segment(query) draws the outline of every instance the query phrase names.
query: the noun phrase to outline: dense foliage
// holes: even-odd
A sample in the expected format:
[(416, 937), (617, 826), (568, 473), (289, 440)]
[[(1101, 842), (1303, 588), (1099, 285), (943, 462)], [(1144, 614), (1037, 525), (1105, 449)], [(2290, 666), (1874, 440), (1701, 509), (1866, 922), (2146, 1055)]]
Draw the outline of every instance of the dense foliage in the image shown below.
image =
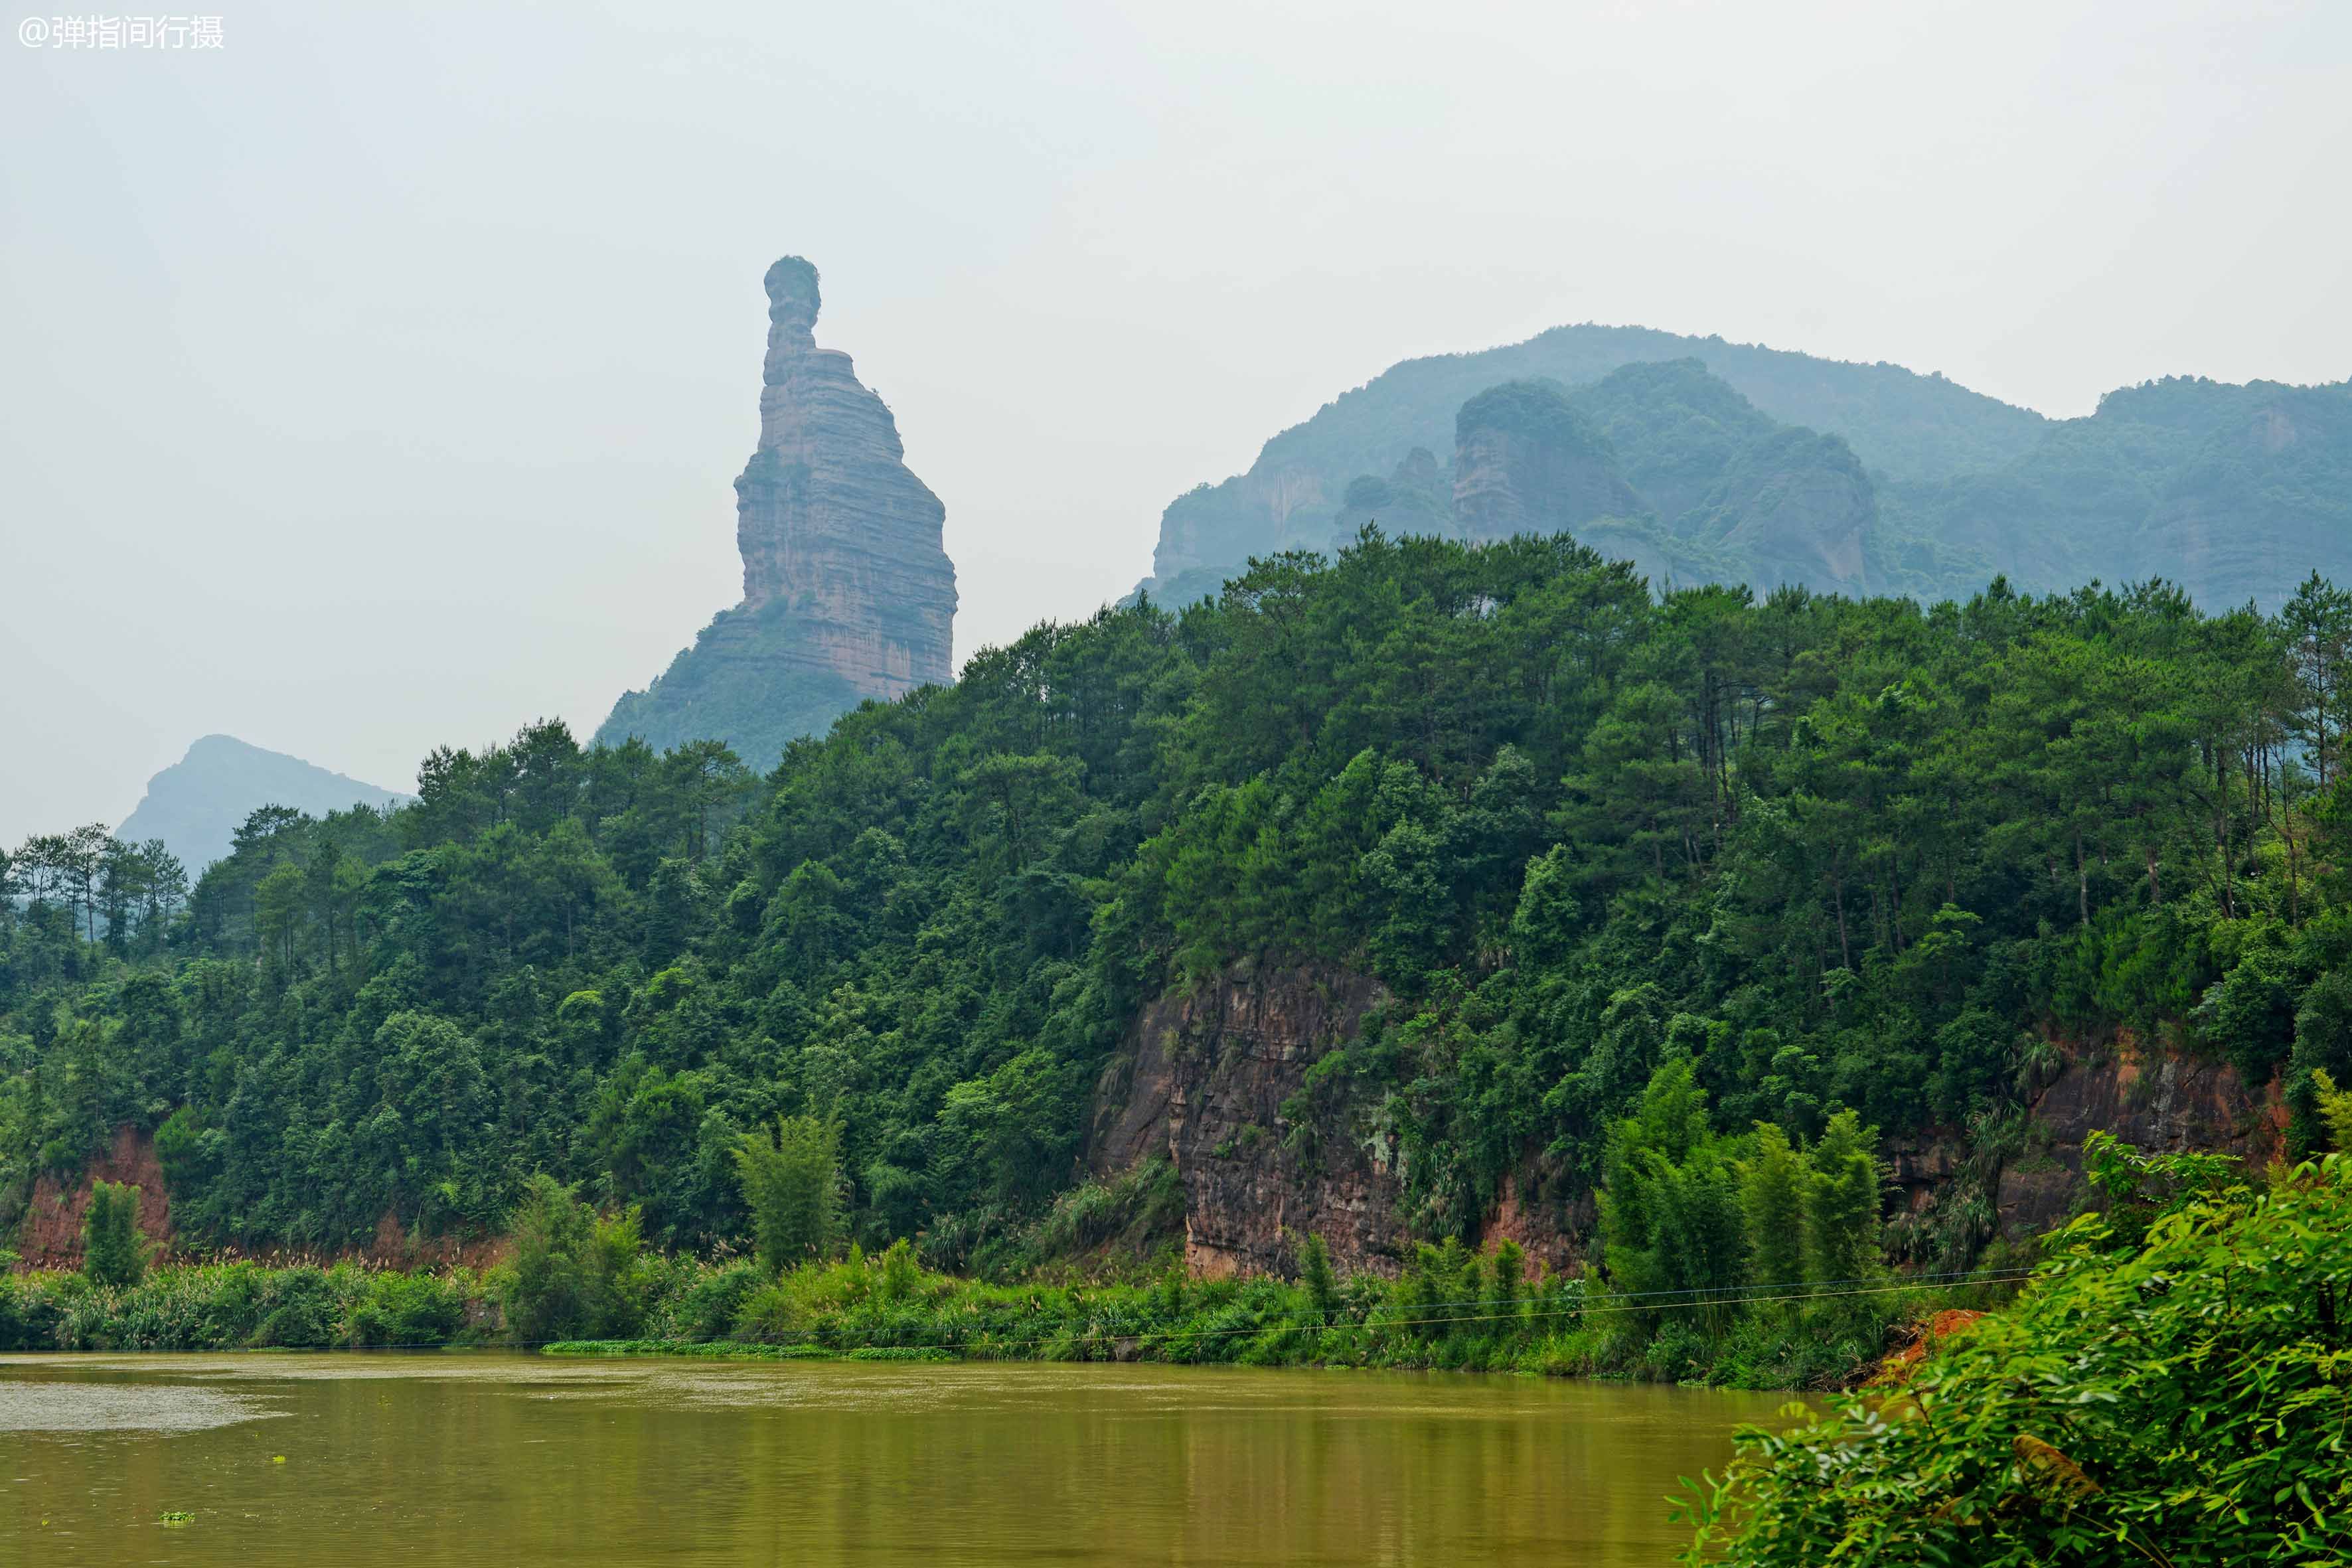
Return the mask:
[[(1719, 1133), (1769, 1121), (1811, 1160), (1846, 1126), (1998, 1125), (2046, 1064), (2042, 1033), (2175, 1029), (2259, 1081), (2284, 1073), (2299, 1150), (2324, 1146), (2314, 1072), (2352, 1080), (2352, 929), (2338, 877), (2352, 606), (2315, 580), (2281, 616), (2202, 615), (2161, 584), (2033, 600), (1998, 587), (1962, 605), (1697, 589), (1654, 599), (1636, 575), (1562, 538), (1473, 547), (1370, 536), (1334, 563), (1296, 555), (1262, 562), (1212, 605), (1113, 609), (977, 656), (958, 685), (861, 709), (755, 779), (719, 746), (581, 748), (560, 722), (426, 760), (414, 805), (313, 818), (260, 811), (178, 907), (123, 915), (39, 870), (0, 902), (0, 1219), (19, 1215), (42, 1172), (69, 1175), (119, 1123), (152, 1127), (184, 1242), (341, 1247), (381, 1231), (499, 1227), (541, 1173), (677, 1248), (751, 1243), (736, 1167), (745, 1135), (803, 1116), (837, 1128), (845, 1233), (871, 1246), (916, 1236), (932, 1264), (988, 1262), (1072, 1184), (1091, 1089), (1141, 1001), (1234, 968), (1321, 960), (1371, 972), (1392, 996), (1360, 1037), (1324, 1058), (1279, 1135), (1379, 1137), (1397, 1152), (1412, 1238), (1469, 1237), (1505, 1188), (1561, 1205), (1603, 1174), (1610, 1138), (1663, 1064), (1685, 1061)], [(1931, 1239), (1963, 1258), (1984, 1226), (1962, 1215)]]
[(145, 1243), (136, 1223), (141, 1191), (136, 1187), (100, 1181), (94, 1184), (83, 1225), (83, 1273), (94, 1286), (119, 1288), (136, 1285), (144, 1276), (147, 1261)]
[[(2141, 1245), (2120, 1247), (2107, 1220), (2087, 1215), (2059, 1236), (2059, 1253), (2011, 1310), (1977, 1322), (1912, 1375), (1900, 1395), (1849, 1398), (1832, 1416), (1780, 1436), (1752, 1430), (1727, 1475), (1701, 1494), (1693, 1563), (2066, 1564), (2146, 1562), (2172, 1564), (2345, 1563), (2352, 1550), (2352, 1161), (2331, 1155), (2324, 1165), (2305, 1165), (2259, 1194), (2195, 1169), (2153, 1208)], [(2168, 1181), (2183, 1174), (2161, 1158), (2119, 1161), (2119, 1169)]]

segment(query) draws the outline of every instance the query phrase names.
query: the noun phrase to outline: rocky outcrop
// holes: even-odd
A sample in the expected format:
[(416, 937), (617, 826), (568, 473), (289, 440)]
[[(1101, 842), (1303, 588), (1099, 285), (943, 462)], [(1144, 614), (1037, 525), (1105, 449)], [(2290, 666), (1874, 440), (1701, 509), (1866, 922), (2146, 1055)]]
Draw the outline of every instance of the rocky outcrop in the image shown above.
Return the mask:
[(857, 380), (848, 354), (817, 346), (813, 334), (820, 303), (817, 269), (801, 258), (784, 257), (766, 273), (770, 329), (763, 369), (760, 444), (736, 483), (743, 602), (718, 618), (649, 689), (624, 696), (598, 735), (613, 742), (635, 734), (660, 747), (709, 737), (728, 741), (754, 767), (771, 766), (791, 738), (820, 729), (857, 702), (950, 679), (955, 574), (942, 546), (944, 507), (903, 462), (903, 447), (888, 407)]
[[(1843, 435), (1870, 468), (1901, 479), (1933, 482), (2000, 465), (2030, 448), (2048, 424), (2038, 414), (2000, 404), (1937, 375), (1920, 375), (1894, 365), (1847, 363), (1706, 337), (1587, 324), (1556, 328), (1521, 344), (1404, 361), (1267, 440), (1246, 472), (1184, 492), (1163, 511), (1151, 577), (1140, 585), (1157, 599), (1174, 603), (1212, 592), (1250, 557), (1286, 549), (1322, 549), (1334, 531), (1351, 477), (1382, 471), (1415, 446), (1444, 452), (1464, 400), (1501, 383), (1538, 378), (1581, 388), (1633, 363), (1699, 360), (1769, 420)], [(1627, 477), (1666, 521), (1697, 499), (1652, 496), (1626, 461)]]
[(1572, 390), (1569, 401), (1609, 439), (1627, 480), (1653, 516), (1670, 526), (1706, 502), (1744, 450), (1782, 428), (1697, 359), (1626, 364), (1592, 384)]
[(2076, 1047), (2031, 1108), (2026, 1147), (2003, 1163), (1996, 1202), (2000, 1232), (2013, 1238), (2040, 1232), (2074, 1212), (2084, 1194), (2083, 1144), (2092, 1131), (2105, 1131), (2147, 1152), (2210, 1152), (2237, 1155), (2254, 1173), (2284, 1155), (2286, 1112), (2277, 1082), (2252, 1089), (2232, 1066), (2167, 1047), (2142, 1046), (2126, 1037), (2095, 1047)]
[[(1375, 982), (1342, 969), (1318, 967), (1230, 974), (1194, 991), (1170, 994), (1145, 1008), (1097, 1089), (1088, 1159), (1097, 1174), (1116, 1174), (1159, 1152), (1171, 1159), (1185, 1193), (1186, 1264), (1204, 1277), (1290, 1271), (1297, 1237), (1320, 1234), (1342, 1269), (1395, 1273), (1401, 1251), (1398, 1184), (1391, 1151), (1376, 1129), (1359, 1128), (1344, 1108), (1300, 1106), (1297, 1100), (1313, 1064), (1358, 1034), (1364, 1015), (1383, 994)], [(1287, 1120), (1292, 1110), (1304, 1112), (1303, 1125)]]
[[(1395, 1274), (1410, 1243), (1393, 1141), (1373, 1109), (1349, 1100), (1343, 1083), (1318, 1082), (1311, 1070), (1335, 1049), (1358, 1038), (1366, 1014), (1386, 997), (1378, 983), (1351, 970), (1315, 965), (1293, 968), (1238, 967), (1199, 989), (1170, 993), (1143, 1010), (1097, 1088), (1087, 1155), (1093, 1174), (1111, 1178), (1157, 1155), (1170, 1160), (1184, 1194), (1187, 1268), (1202, 1277), (1293, 1272), (1302, 1237), (1320, 1235), (1341, 1270)], [(1512, 1239), (1555, 1270), (1580, 1258), (1597, 1215), (1590, 1193), (1563, 1193), (1539, 1171), (1532, 1152), (1525, 1168), (1513, 1173), (1479, 1226), (1480, 1241)]]
[[(1144, 1009), (1097, 1087), (1086, 1160), (1097, 1178), (1115, 1177), (1156, 1156), (1170, 1161), (1183, 1193), (1187, 1267), (1202, 1276), (1294, 1273), (1299, 1238), (1319, 1234), (1342, 1269), (1394, 1274), (1411, 1244), (1394, 1137), (1378, 1114), (1311, 1069), (1360, 1036), (1365, 1016), (1386, 995), (1374, 980), (1341, 968), (1236, 968), (1206, 985), (1165, 995)], [(1972, 1149), (1956, 1128), (1891, 1138), (1881, 1149), (1890, 1184), (1889, 1215), (1930, 1236), (1966, 1219), (1976, 1240), (2028, 1237), (2064, 1220), (2090, 1197), (2082, 1152), (2086, 1137), (2104, 1129), (2149, 1152), (2196, 1150), (2238, 1154), (2256, 1173), (2283, 1153), (2286, 1113), (2276, 1085), (2251, 1089), (2233, 1068), (2168, 1047), (2144, 1047), (2127, 1037), (2064, 1047), (2027, 1110), (2021, 1131), (1998, 1146)], [(1589, 1258), (1599, 1218), (1595, 1196), (1530, 1148), (1475, 1227), (1479, 1246), (1511, 1238), (1555, 1272)], [(1937, 1252), (1897, 1249), (1915, 1262)]]
[(1643, 510), (1642, 501), (1623, 478), (1610, 443), (1554, 384), (1539, 382), (1515, 382), (1494, 387), (1465, 402), (1457, 414), (1454, 493), (1455, 517), (1464, 537), (1475, 541), (1502, 540), (1517, 534), (1571, 531), (1598, 518), (1631, 517)]

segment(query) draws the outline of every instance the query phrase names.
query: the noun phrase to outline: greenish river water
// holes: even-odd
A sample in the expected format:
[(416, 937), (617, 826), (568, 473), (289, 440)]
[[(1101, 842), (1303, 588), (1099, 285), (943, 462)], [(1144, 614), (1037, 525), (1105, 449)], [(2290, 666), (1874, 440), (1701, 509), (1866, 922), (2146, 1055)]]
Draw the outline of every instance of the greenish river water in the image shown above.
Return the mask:
[(464, 1563), (487, 1568), (547, 1563), (1048, 1564), (1661, 1564), (1680, 1543), (1664, 1502), (1679, 1477), (1722, 1464), (1735, 1424), (1770, 1417), (1781, 1396), (1515, 1378), (1167, 1367), (558, 1360), (488, 1354), (0, 1357), (0, 1561), (69, 1564)]

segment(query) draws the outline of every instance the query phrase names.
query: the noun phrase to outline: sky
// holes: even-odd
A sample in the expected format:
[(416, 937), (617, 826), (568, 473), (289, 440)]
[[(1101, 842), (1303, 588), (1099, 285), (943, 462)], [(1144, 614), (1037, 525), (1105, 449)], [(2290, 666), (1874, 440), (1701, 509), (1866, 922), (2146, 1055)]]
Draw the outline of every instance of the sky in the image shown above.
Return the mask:
[(766, 265), (798, 252), (824, 272), (820, 343), (846, 351), (896, 414), (911, 467), (942, 497), (961, 596), (956, 657), (1118, 597), (1148, 574), (1160, 510), (1184, 489), (1246, 468), (1263, 440), (1402, 358), (1510, 342), (1564, 321), (1632, 323), (1928, 370), (2053, 416), (2089, 413), (2105, 389), (2169, 373), (2311, 383), (2352, 375), (2352, 5), (2334, 3), (1906, 4), (1041, 4), (349, 5), (224, 2), (217, 50), (26, 47), (22, 0), (0, 66), (0, 842), (130, 813), (150, 775), (216, 731), (396, 788), (435, 744), (488, 744), (545, 715), (586, 733), (740, 594), (731, 483), (755, 443)]

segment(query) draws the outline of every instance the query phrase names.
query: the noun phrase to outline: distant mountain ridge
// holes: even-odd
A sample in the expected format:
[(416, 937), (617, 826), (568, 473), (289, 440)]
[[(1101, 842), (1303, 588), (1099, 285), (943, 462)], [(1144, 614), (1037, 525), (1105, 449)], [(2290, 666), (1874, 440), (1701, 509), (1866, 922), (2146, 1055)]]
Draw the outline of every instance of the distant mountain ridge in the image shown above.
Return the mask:
[(1503, 382), (1546, 379), (1571, 386), (1596, 382), (1629, 363), (1696, 359), (1773, 421), (1843, 436), (1867, 468), (1907, 478), (1935, 480), (2006, 462), (2029, 452), (2050, 423), (2042, 415), (2011, 405), (1948, 380), (1885, 363), (1858, 364), (1724, 339), (1587, 323), (1552, 329), (1522, 342), (1482, 351), (1405, 360), (1267, 441), (1249, 470), (1220, 483), (1197, 487), (1165, 509), (1152, 576), (1141, 585), (1156, 596), (1187, 599), (1210, 591), (1250, 556), (1284, 549), (1321, 547), (1352, 477), (1386, 471), (1415, 446), (1438, 451), (1450, 446), (1455, 412), (1474, 395)]
[[(1268, 440), (1247, 472), (1185, 493), (1166, 508), (1147, 593), (1181, 603), (1213, 592), (1252, 556), (1342, 543), (1370, 521), (1391, 533), (1445, 532), (1468, 539), (1501, 537), (1538, 517), (1640, 564), (1657, 585), (1738, 580), (1763, 591), (1788, 582), (1823, 591), (1964, 596), (2001, 574), (2021, 588), (2060, 591), (2085, 581), (2167, 577), (2207, 605), (2279, 602), (2313, 569), (2352, 582), (2352, 382), (2311, 387), (2169, 379), (2112, 392), (2090, 418), (2054, 421), (1930, 374), (1642, 329), (1585, 325), (1555, 329), (1517, 345), (1403, 362)], [(1549, 385), (1595, 427), (1601, 447), (1581, 483), (1622, 483), (1629, 491), (1601, 511), (1555, 495), (1514, 522), (1488, 494), (1494, 472), (1463, 471), (1459, 420), (1483, 395), (1507, 384)]]
[(315, 816), (359, 805), (378, 808), (404, 802), (412, 797), (219, 733), (197, 739), (182, 760), (153, 775), (141, 802), (117, 830), (117, 837), (131, 844), (161, 838), (194, 878), (205, 866), (229, 854), (235, 831), (252, 811), (265, 805), (284, 805)]

